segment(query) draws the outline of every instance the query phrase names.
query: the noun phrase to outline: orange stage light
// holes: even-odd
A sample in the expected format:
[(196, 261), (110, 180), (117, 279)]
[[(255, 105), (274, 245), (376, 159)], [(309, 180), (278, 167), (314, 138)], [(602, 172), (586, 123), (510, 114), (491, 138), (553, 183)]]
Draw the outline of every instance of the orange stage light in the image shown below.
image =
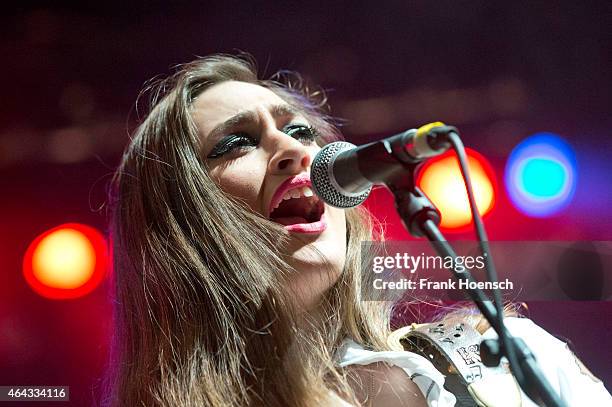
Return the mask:
[(104, 237), (96, 229), (81, 224), (71, 223), (58, 226), (38, 236), (29, 246), (24, 257), (23, 266), (24, 277), (33, 290), (42, 296), (53, 299), (67, 299), (80, 297), (87, 294), (97, 287), (104, 277), (108, 263), (106, 245)]
[[(467, 194), (460, 170), (458, 160), (453, 152), (448, 152), (426, 163), (418, 174), (417, 184), (442, 214), (440, 227), (448, 229), (458, 229), (470, 225), (472, 221)], [(477, 207), (482, 217), (490, 212), (495, 202), (495, 179), (493, 169), (482, 155), (471, 149), (466, 149), (468, 157), (468, 164)]]

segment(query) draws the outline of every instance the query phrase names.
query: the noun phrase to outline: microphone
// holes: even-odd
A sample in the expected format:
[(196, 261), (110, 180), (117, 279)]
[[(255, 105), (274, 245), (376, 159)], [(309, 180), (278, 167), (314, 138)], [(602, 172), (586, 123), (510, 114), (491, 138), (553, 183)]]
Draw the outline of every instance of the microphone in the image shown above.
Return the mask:
[(319, 151), (313, 160), (311, 167), (311, 181), (314, 192), (324, 201), (332, 206), (340, 208), (349, 208), (357, 206), (364, 202), (372, 189), (372, 185), (389, 182), (402, 173), (408, 165), (415, 165), (429, 158), (445, 152), (450, 146), (446, 136), (452, 132), (457, 132), (456, 128), (440, 122), (428, 124), (417, 129), (411, 129), (384, 139), (367, 144), (358, 147), (351, 143), (341, 141), (328, 144)]

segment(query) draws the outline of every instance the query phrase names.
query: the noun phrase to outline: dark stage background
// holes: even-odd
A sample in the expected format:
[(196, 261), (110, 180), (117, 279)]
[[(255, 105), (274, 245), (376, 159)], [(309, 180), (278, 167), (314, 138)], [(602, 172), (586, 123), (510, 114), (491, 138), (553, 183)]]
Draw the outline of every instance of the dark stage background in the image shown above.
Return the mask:
[[(0, 31), (2, 108), (0, 112), (0, 261), (2, 280), (0, 287), (0, 385), (70, 385), (72, 405), (93, 405), (99, 396), (99, 383), (107, 356), (111, 316), (107, 280), (89, 295), (74, 300), (56, 301), (38, 296), (24, 281), (20, 265), (29, 242), (45, 230), (67, 222), (85, 223), (105, 232), (105, 187), (138, 118), (134, 103), (144, 82), (156, 75), (169, 73), (174, 65), (214, 52), (249, 51), (258, 61), (261, 72), (268, 76), (281, 68), (299, 71), (310, 81), (327, 89), (334, 114), (346, 119), (345, 136), (357, 144), (438, 119), (460, 127), (465, 144), (483, 154), (495, 169), (497, 186), (496, 203), (486, 222), (491, 240), (612, 240), (611, 137), (612, 74), (610, 60), (610, 7), (608, 2), (497, 2), (485, 1), (293, 2), (181, 2), (170, 7), (161, 1), (138, 6), (109, 0), (92, 5), (51, 2), (3, 7)], [(547, 219), (530, 217), (514, 208), (503, 187), (503, 168), (513, 147), (524, 138), (539, 131), (556, 132), (575, 148), (580, 173), (573, 202), (563, 211)], [(612, 302), (529, 302), (529, 316), (549, 331), (572, 340), (579, 356), (608, 387), (612, 384)], [(388, 222), (391, 238), (408, 238), (399, 227), (388, 196), (379, 192), (369, 206)], [(469, 239), (470, 233), (451, 232), (451, 239)], [(607, 285), (603, 298), (610, 298), (612, 291)]]

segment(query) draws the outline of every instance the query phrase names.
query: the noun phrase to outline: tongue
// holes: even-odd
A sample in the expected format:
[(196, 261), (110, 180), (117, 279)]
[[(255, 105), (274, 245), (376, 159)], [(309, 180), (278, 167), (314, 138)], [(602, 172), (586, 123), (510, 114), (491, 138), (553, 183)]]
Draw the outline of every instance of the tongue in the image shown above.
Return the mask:
[(306, 223), (311, 223), (306, 220), (306, 219), (302, 217), (293, 216), (291, 217), (281, 217), (272, 219), (274, 220), (274, 221), (283, 225), (301, 224)]

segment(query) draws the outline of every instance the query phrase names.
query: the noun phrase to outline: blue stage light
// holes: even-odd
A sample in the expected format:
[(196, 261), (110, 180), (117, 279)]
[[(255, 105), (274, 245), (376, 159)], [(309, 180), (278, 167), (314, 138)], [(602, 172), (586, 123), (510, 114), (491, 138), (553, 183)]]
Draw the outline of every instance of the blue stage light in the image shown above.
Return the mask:
[(515, 206), (525, 214), (537, 217), (545, 217), (557, 213), (568, 205), (574, 194), (577, 176), (577, 169), (575, 155), (571, 147), (557, 135), (550, 133), (537, 133), (517, 145), (510, 155), (506, 166), (505, 177), (505, 182), (508, 193)]

